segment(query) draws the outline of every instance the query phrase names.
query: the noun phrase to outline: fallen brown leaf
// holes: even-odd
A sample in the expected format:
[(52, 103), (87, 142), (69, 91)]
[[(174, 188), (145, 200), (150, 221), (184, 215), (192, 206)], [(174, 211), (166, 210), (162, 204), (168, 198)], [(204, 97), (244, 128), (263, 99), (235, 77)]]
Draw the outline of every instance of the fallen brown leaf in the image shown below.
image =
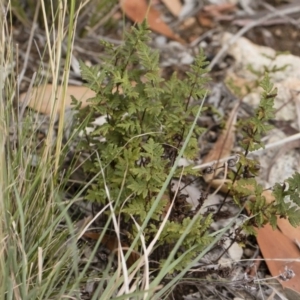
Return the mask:
[[(296, 227), (294, 227), (290, 224), (288, 220), (283, 218), (278, 217), (277, 220), (277, 226), (284, 235), (289, 238), (292, 243), (295, 244), (295, 240), (296, 240), (300, 241), (300, 226)], [(262, 194), (265, 198), (267, 203), (272, 203), (275, 199), (271, 191), (269, 190), (265, 190)], [(226, 192), (229, 190), (225, 184), (221, 191)], [(250, 195), (249, 200), (254, 201), (256, 200), (255, 196), (251, 196)], [(246, 188), (252, 191), (253, 187), (254, 186), (247, 186)], [(300, 257), (300, 250), (299, 252), (299, 259)], [(220, 182), (219, 180), (218, 183)], [(259, 234), (259, 229), (258, 232)]]
[[(29, 93), (28, 92), (20, 94), (20, 102), (28, 101), (25, 99), (29, 99), (28, 106), (33, 109), (41, 113), (46, 114), (51, 114), (51, 104), (50, 102), (52, 94), (52, 87), (51, 83), (46, 85), (41, 86), (32, 89)], [(72, 103), (71, 95), (75, 97), (77, 100), (81, 101), (83, 107), (87, 106), (88, 104), (87, 100), (90, 98), (95, 97), (95, 92), (86, 87), (82, 86), (68, 86), (66, 94), (66, 108), (71, 107), (71, 101)], [(57, 112), (60, 112), (62, 98), (59, 96), (62, 91), (62, 87), (59, 85), (57, 92), (58, 99)]]
[[(300, 226), (296, 227), (296, 228), (291, 225), (286, 219), (277, 217), (279, 218), (277, 220), (277, 225), (281, 232), (290, 239), (293, 244), (295, 240), (296, 240), (300, 241)], [(267, 190), (268, 191), (264, 191), (262, 195), (263, 195), (268, 203), (270, 203), (274, 201), (275, 199), (271, 191)], [(299, 259), (300, 257), (300, 250), (299, 252)]]
[(153, 7), (147, 4), (146, 0), (120, 0), (120, 3), (123, 10), (128, 17), (135, 22), (140, 23), (147, 19), (149, 26), (152, 30), (157, 32), (169, 38), (177, 41), (183, 44), (186, 42), (178, 36), (180, 35), (175, 34), (171, 29), (162, 19), (160, 15), (160, 12)]
[[(300, 274), (300, 251), (296, 244), (296, 240), (300, 242), (300, 226), (294, 227), (285, 219), (277, 217), (277, 225), (278, 229), (273, 230), (271, 226), (267, 225), (262, 228), (256, 229), (257, 233), (257, 240), (259, 247), (268, 266), (270, 272), (274, 277), (284, 272), (286, 266), (294, 272), (297, 276), (296, 277), (287, 281), (280, 281), (280, 282), (284, 288), (290, 288), (300, 293), (300, 282), (299, 278)], [(263, 193), (268, 203), (274, 201), (274, 197), (270, 191), (264, 191)], [(213, 180), (210, 185), (218, 189), (222, 182), (221, 180)], [(228, 191), (227, 185), (223, 184), (221, 189), (223, 193)], [(255, 197), (252, 195), (252, 201), (255, 201)]]
[(235, 137), (235, 128), (237, 115), (237, 111), (239, 107), (240, 103), (238, 102), (234, 107), (227, 121), (224, 129), (220, 136), (218, 138), (217, 142), (216, 142), (211, 150), (205, 158), (204, 157), (203, 163), (206, 163), (212, 161), (218, 160), (222, 158), (230, 156), (231, 154), (232, 149), (234, 145)]
[[(299, 278), (300, 274), (300, 251), (295, 242), (295, 240), (300, 240), (300, 226), (294, 227), (285, 219), (277, 217), (277, 226), (280, 230), (273, 230), (271, 226), (267, 225), (257, 230), (257, 239), (259, 246), (268, 266), (269, 270), (274, 277), (285, 271), (285, 266), (293, 270), (293, 271), (297, 276), (287, 281), (280, 281), (284, 288), (290, 288), (296, 291), (300, 292), (300, 282)], [(265, 196), (267, 202), (270, 203), (274, 201), (274, 197), (271, 191), (268, 190), (263, 192), (263, 196)], [(284, 258), (290, 262), (279, 260)]]
[(200, 13), (198, 16), (198, 21), (203, 27), (212, 28), (213, 28), (215, 24), (212, 19), (211, 17), (207, 16), (207, 14)]
[[(235, 139), (235, 127), (237, 115), (237, 111), (240, 104), (241, 103), (237, 103), (233, 109), (227, 121), (224, 129), (220, 136), (219, 136), (217, 141), (206, 157), (204, 158), (203, 163), (205, 163), (213, 161), (217, 161), (225, 157), (230, 156), (234, 145)], [(204, 178), (207, 183), (210, 183), (215, 176), (222, 170), (218, 169), (212, 174), (204, 174)], [(219, 168), (221, 165), (221, 163), (214, 167)]]
[(182, 5), (180, 1), (178, 0), (161, 0), (162, 2), (174, 16), (178, 17), (182, 8)]
[(281, 285), (285, 288), (290, 288), (296, 291), (300, 292), (300, 282), (299, 278), (300, 274), (300, 253), (295, 243), (294, 243), (284, 234), (278, 230), (273, 230), (270, 225), (267, 225), (257, 230), (257, 239), (260, 249), (267, 264), (270, 272), (273, 276), (277, 276), (285, 271), (286, 268), (290, 269), (294, 272), (296, 276), (286, 281), (280, 280)]

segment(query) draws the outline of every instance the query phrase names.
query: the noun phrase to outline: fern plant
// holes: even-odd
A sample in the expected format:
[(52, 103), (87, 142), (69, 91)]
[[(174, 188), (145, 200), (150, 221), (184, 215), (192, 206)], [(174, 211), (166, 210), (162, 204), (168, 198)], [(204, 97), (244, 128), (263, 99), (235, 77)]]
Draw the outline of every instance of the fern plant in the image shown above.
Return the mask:
[[(91, 158), (85, 165), (86, 172), (92, 176), (103, 170), (103, 176), (99, 176), (88, 191), (86, 200), (104, 204), (113, 199), (115, 212), (120, 218), (122, 228), (126, 230), (127, 238), (132, 241), (137, 234), (137, 228), (132, 219), (140, 226), (147, 216), (173, 165), (181, 147), (187, 136), (197, 109), (193, 101), (204, 97), (207, 78), (206, 62), (203, 53), (199, 53), (184, 80), (179, 80), (175, 72), (168, 80), (160, 76), (158, 52), (150, 49), (147, 45), (150, 36), (145, 22), (126, 34), (124, 44), (116, 48), (107, 42), (103, 43), (110, 58), (100, 66), (89, 67), (82, 63), (80, 64), (83, 78), (96, 95), (90, 102), (90, 106), (79, 112), (79, 118), (89, 116), (90, 124), (99, 115), (105, 116), (107, 121), (81, 142), (82, 149), (89, 149), (92, 153)], [(275, 228), (278, 216), (288, 218), (293, 225), (300, 224), (300, 219), (297, 215), (299, 192), (299, 173), (288, 180), (289, 188), (285, 189), (279, 184), (274, 187), (275, 202), (268, 203), (263, 195), (263, 188), (255, 178), (258, 174), (257, 162), (247, 156), (250, 152), (263, 147), (262, 136), (272, 128), (268, 122), (274, 118), (274, 99), (277, 93), (266, 74), (260, 85), (263, 90), (260, 104), (253, 117), (239, 121), (238, 128), (242, 134), (241, 146), (244, 150), (235, 171), (228, 172), (232, 183), (229, 187), (229, 192), (225, 195), (224, 203), (230, 191), (237, 205), (247, 208), (249, 213), (254, 216), (242, 225), (247, 232), (255, 234), (254, 227), (262, 227), (268, 222)], [(195, 226), (187, 234), (182, 244), (181, 251), (193, 248), (176, 268), (181, 268), (213, 239), (207, 233), (213, 218), (209, 216), (199, 216)], [(166, 223), (160, 237), (158, 245), (172, 247), (188, 226), (193, 216), (190, 209), (182, 209), (183, 218), (176, 218), (172, 214)], [(150, 242), (162, 222), (173, 196), (171, 192), (164, 197), (151, 215), (151, 221), (143, 232), (146, 242)], [(196, 127), (183, 156), (191, 160), (196, 159), (198, 155), (197, 136), (203, 131)], [(183, 175), (199, 176), (196, 170), (188, 167), (183, 170)], [(285, 196), (290, 196), (291, 202), (285, 202)], [(182, 170), (178, 170), (178, 177)]]
[(258, 149), (263, 148), (262, 138), (273, 126), (268, 123), (275, 117), (274, 112), (274, 102), (277, 92), (270, 80), (269, 76), (266, 74), (260, 84), (260, 86), (263, 90), (259, 106), (256, 108), (254, 116), (248, 119), (240, 120), (238, 127), (243, 136), (240, 144), (244, 151), (240, 157), (236, 172), (231, 174), (232, 184), (230, 188), (236, 203), (241, 206), (245, 205), (253, 217), (244, 224), (244, 229), (250, 233), (255, 234), (254, 227), (261, 227), (268, 223), (275, 229), (277, 225), (277, 217), (287, 218), (292, 226), (300, 225), (299, 206), (300, 206), (299, 195), (299, 188), (300, 178), (297, 172), (283, 184), (277, 183), (272, 189), (272, 193), (274, 201), (269, 202), (263, 194), (264, 189), (262, 185), (258, 184), (256, 177), (259, 170), (259, 162), (248, 157), (249, 153)]
[[(205, 85), (208, 80), (206, 76), (206, 62), (203, 53), (198, 54), (185, 80), (179, 80), (175, 72), (167, 81), (160, 76), (158, 52), (150, 49), (147, 45), (150, 35), (145, 22), (126, 34), (124, 45), (115, 49), (112, 45), (105, 43), (105, 47), (111, 58), (100, 67), (88, 67), (81, 62), (82, 76), (90, 88), (96, 92), (95, 98), (91, 99), (89, 108), (81, 113), (90, 115), (91, 123), (98, 114), (106, 117), (106, 123), (94, 131), (91, 136), (81, 146), (86, 149), (94, 145), (96, 153), (86, 165), (86, 171), (94, 175), (103, 167), (104, 178), (100, 176), (89, 190), (86, 198), (90, 201), (95, 201), (104, 204), (109, 200), (105, 186), (109, 188), (110, 198), (115, 201), (115, 213), (119, 215), (127, 231), (128, 238), (133, 239), (136, 233), (136, 227), (131, 220), (131, 215), (140, 225), (147, 216), (173, 165), (180, 149), (187, 136), (198, 108), (193, 103), (194, 99), (202, 99), (206, 93)], [(206, 231), (212, 219), (199, 218), (199, 224), (186, 237), (183, 247), (189, 247), (195, 244), (199, 245), (196, 250), (199, 250), (210, 241)], [(187, 216), (181, 221), (169, 219), (161, 236), (160, 243), (171, 245), (177, 241), (180, 236), (180, 232), (185, 229), (192, 216)], [(169, 195), (162, 200), (152, 215), (150, 224), (144, 231), (146, 242), (152, 239), (161, 223), (170, 201), (171, 196)], [(196, 128), (185, 150), (184, 156), (188, 159), (196, 159), (198, 155), (197, 135), (201, 134), (201, 128)], [(191, 168), (185, 168), (184, 175), (197, 173)]]

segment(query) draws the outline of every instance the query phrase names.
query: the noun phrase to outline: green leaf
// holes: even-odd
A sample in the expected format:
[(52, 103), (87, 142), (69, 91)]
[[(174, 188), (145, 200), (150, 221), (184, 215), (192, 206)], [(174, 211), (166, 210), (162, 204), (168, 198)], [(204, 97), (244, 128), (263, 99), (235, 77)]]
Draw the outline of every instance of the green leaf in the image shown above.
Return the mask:
[(292, 207), (287, 211), (287, 213), (288, 219), (290, 223), (293, 227), (296, 227), (300, 225), (300, 210), (298, 208)]

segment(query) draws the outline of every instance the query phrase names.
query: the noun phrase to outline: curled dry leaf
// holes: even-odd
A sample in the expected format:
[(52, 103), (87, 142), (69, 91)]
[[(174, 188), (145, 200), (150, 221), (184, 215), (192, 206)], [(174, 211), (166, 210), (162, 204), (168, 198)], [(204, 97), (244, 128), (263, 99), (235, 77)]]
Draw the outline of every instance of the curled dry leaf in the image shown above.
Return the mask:
[(128, 17), (135, 22), (140, 23), (147, 19), (149, 26), (152, 30), (157, 32), (169, 38), (177, 41), (183, 44), (185, 43), (184, 40), (179, 37), (179, 35), (175, 34), (167, 24), (163, 20), (161, 17), (160, 12), (153, 7), (147, 4), (146, 0), (120, 0), (120, 3), (123, 10)]
[[(29, 107), (41, 113), (50, 115), (51, 111), (51, 99), (53, 91), (53, 87), (50, 83), (46, 85), (40, 86), (20, 95), (20, 102), (27, 102), (27, 99), (29, 99), (28, 104)], [(81, 101), (83, 107), (88, 105), (87, 99), (95, 97), (95, 92), (88, 88), (83, 86), (68, 86), (66, 93), (66, 97), (65, 102), (67, 108), (71, 107), (72, 100), (70, 96), (74, 96), (77, 100)], [(57, 112), (59, 112), (61, 107), (62, 99), (62, 86), (59, 86), (56, 94), (58, 98)]]

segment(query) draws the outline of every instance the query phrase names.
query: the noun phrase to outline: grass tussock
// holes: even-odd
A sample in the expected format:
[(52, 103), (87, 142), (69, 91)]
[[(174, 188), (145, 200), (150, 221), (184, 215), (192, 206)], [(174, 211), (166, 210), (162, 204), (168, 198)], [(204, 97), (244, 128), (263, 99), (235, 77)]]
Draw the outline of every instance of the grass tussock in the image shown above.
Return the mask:
[[(171, 179), (199, 175), (193, 167), (178, 170), (179, 159), (183, 156), (192, 160), (198, 155), (197, 137), (203, 133), (196, 126), (206, 95), (206, 64), (204, 54), (200, 54), (183, 81), (174, 74), (169, 81), (160, 76), (159, 54), (146, 45), (150, 36), (145, 22), (124, 35), (124, 41), (119, 47), (103, 41), (103, 48), (108, 49), (103, 65), (90, 67), (80, 64), (83, 79), (97, 95), (86, 110), (93, 117), (104, 114), (110, 122), (98, 129), (98, 134), (87, 139), (86, 148), (91, 146), (92, 158), (85, 158), (90, 165), (89, 174), (70, 192), (70, 179), (84, 163), (75, 157), (67, 157), (68, 147), (73, 144), (89, 121), (88, 114), (66, 140), (65, 129), (69, 111), (65, 101), (70, 78), (75, 39), (91, 34), (99, 28), (116, 26), (108, 19), (116, 9), (116, 1), (66, 1), (44, 0), (35, 2), (28, 0), (21, 4), (17, 1), (8, 1), (0, 4), (0, 245), (0, 295), (10, 299), (165, 299), (197, 262), (213, 249), (228, 229), (232, 227), (238, 216), (247, 205), (238, 201), (254, 194), (252, 189), (245, 191), (244, 185), (250, 182), (261, 205), (249, 206), (253, 215), (248, 224), (249, 230), (267, 223), (261, 212), (265, 204), (261, 197), (261, 187), (245, 176), (250, 166), (254, 166), (254, 161), (246, 158), (248, 152), (262, 146), (256, 141), (269, 128), (264, 125), (272, 116), (273, 87), (267, 77), (262, 81), (264, 93), (255, 117), (240, 123), (245, 153), (233, 178), (232, 193), (241, 211), (223, 228), (212, 234), (209, 230), (213, 218), (211, 213), (201, 216), (201, 209), (190, 210), (180, 221), (172, 219), (172, 209), (179, 191), (170, 192)], [(51, 109), (45, 125), (45, 117), (27, 109), (30, 92), (48, 82), (52, 83), (49, 105)], [(28, 98), (20, 102), (20, 93), (34, 46), (39, 56), (39, 67), (27, 83)], [(99, 205), (93, 214), (72, 218), (74, 204), (81, 203), (83, 198)], [(14, 40), (14, 24), (31, 29), (26, 49), (21, 50)], [(152, 254), (169, 239), (172, 247), (165, 257), (153, 268)], [(93, 243), (83, 237), (100, 218), (104, 219)], [(267, 205), (264, 212), (275, 215), (272, 225), (276, 226), (276, 216), (280, 208)], [(38, 29), (43, 31), (43, 48), (39, 47), (34, 37)], [(121, 227), (125, 227), (130, 237), (124, 244)], [(162, 204), (168, 191), (171, 196), (168, 205)], [(114, 233), (113, 246), (107, 242), (110, 232)], [(200, 105), (191, 105), (195, 99), (204, 99)], [(104, 253), (103, 244), (111, 253)], [(96, 146), (99, 152), (93, 150), (91, 145)], [(72, 116), (79, 119), (80, 113)], [(98, 263), (105, 259), (105, 264)]]
[[(0, 293), (7, 299), (57, 299), (62, 298), (64, 294), (68, 294), (71, 286), (77, 287), (75, 275), (79, 273), (78, 268), (79, 254), (73, 225), (67, 214), (68, 203), (65, 203), (61, 188), (63, 184), (58, 178), (58, 168), (60, 161), (60, 156), (56, 154), (60, 151), (63, 134), (59, 133), (53, 144), (54, 113), (50, 119), (48, 133), (44, 145), (37, 148), (37, 138), (40, 124), (30, 116), (24, 115), (23, 104), (18, 102), (18, 88), (20, 83), (17, 65), (18, 49), (13, 41), (12, 11), (11, 2), (6, 4), (1, 4), (0, 16), (0, 25), (1, 29), (0, 44), (1, 53), (0, 60), (0, 98), (0, 117), (1, 127), (0, 142), (1, 212), (0, 234), (1, 244), (1, 276)], [(61, 7), (56, 11), (59, 31), (47, 27), (47, 20), (51, 17), (44, 14), (45, 25), (47, 34), (47, 45), (50, 55), (50, 72), (53, 83), (53, 88), (55, 92), (62, 67), (60, 63), (60, 55), (65, 39), (64, 25), (67, 13), (67, 7)], [(74, 8), (68, 14), (70, 18), (70, 27), (67, 33), (67, 46), (70, 53), (73, 41), (73, 35), (76, 19)], [(67, 64), (65, 72), (62, 76), (64, 87), (68, 84), (68, 76), (69, 64)], [(52, 110), (56, 107), (55, 94), (53, 91)], [(41, 1), (41, 9), (45, 12), (45, 2)], [(69, 55), (66, 61), (71, 60)]]

